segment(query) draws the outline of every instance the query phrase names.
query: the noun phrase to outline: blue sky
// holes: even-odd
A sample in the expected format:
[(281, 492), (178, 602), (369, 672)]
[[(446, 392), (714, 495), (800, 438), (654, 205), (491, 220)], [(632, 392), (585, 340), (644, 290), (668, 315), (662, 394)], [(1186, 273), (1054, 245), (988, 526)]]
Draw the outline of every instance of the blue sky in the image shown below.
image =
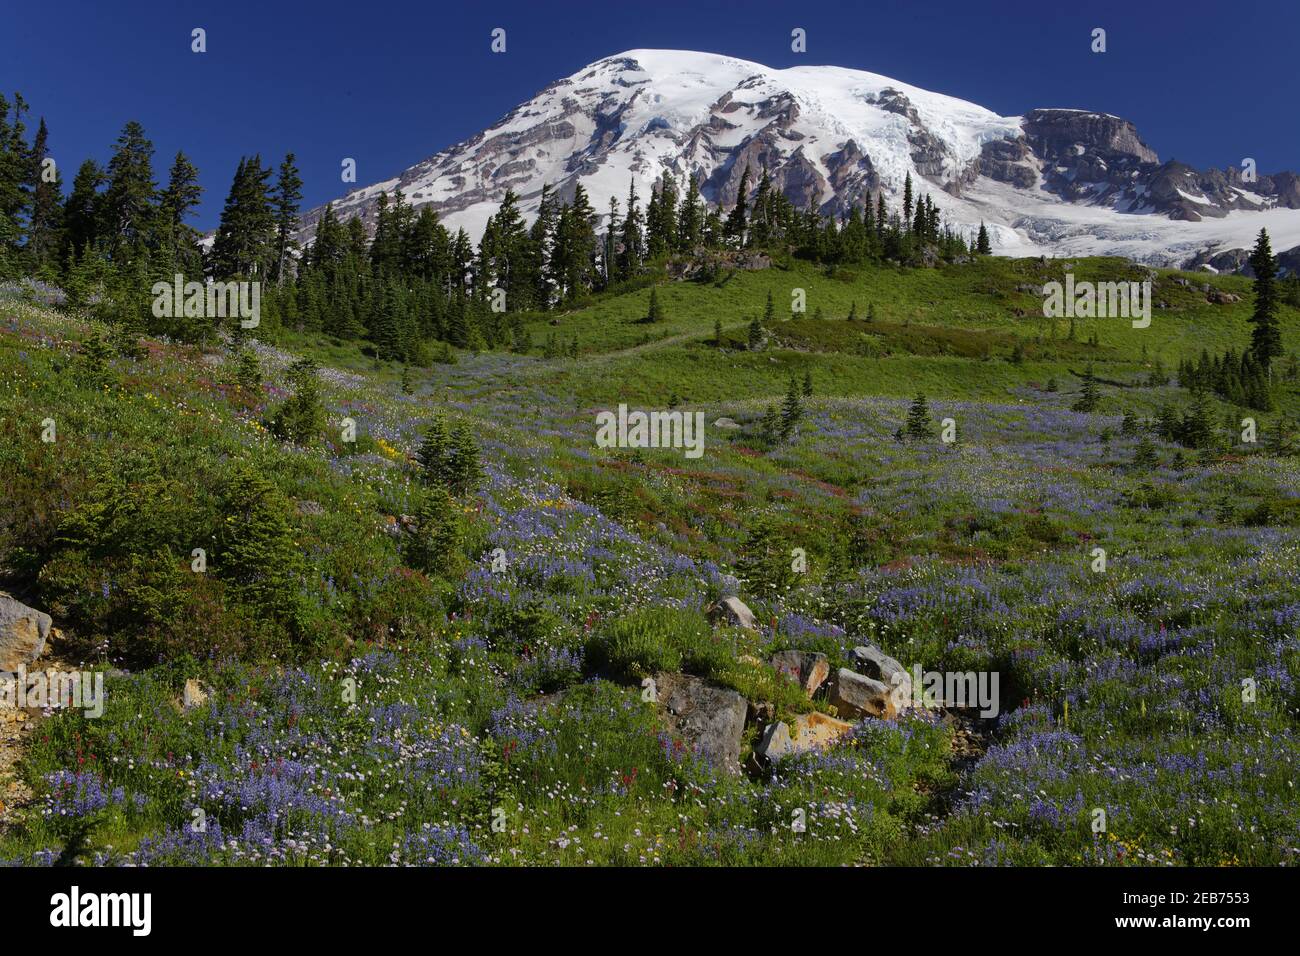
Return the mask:
[[(139, 119), (157, 147), (155, 165), (162, 176), (178, 148), (198, 165), (206, 191), (197, 226), (214, 227), (239, 156), (259, 152), (272, 163), (293, 150), (305, 179), (306, 206), (342, 195), (340, 160), (355, 157), (360, 185), (381, 180), (486, 127), (552, 81), (606, 55), (637, 47), (695, 49), (729, 54), (776, 66), (830, 64), (868, 70), (1015, 115), (1043, 105), (1096, 109), (1129, 118), (1161, 158), (1222, 167), (1254, 156), (1261, 172), (1300, 168), (1300, 123), (1297, 118), (1300, 5), (1295, 0), (1226, 4), (1206, 0), (1098, 2), (1058, 11), (1040, 0), (812, 3), (605, 0), (601, 3), (420, 3), (397, 0), (292, 2), (231, 0), (60, 0), (54, 3), (8, 1), (0, 17), (0, 90), (21, 92), (50, 125), (52, 149), (68, 185), (83, 158), (107, 159), (110, 145), (127, 119)], [(494, 55), (488, 48), (493, 27), (507, 29), (507, 53)], [(1089, 52), (1092, 28), (1107, 29), (1108, 53)], [(208, 53), (190, 52), (190, 30), (207, 30)], [(791, 53), (790, 30), (807, 30), (808, 53)]]

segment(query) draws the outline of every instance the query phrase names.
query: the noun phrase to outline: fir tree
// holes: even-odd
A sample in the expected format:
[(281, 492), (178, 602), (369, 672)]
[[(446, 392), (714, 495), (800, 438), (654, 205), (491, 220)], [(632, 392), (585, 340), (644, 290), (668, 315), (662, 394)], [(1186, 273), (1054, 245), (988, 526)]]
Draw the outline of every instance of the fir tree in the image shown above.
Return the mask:
[(298, 216), (302, 195), (303, 182), (295, 163), (295, 156), (291, 151), (284, 158), (279, 168), (276, 184), (270, 198), (274, 216), (276, 233), (275, 246), (275, 259), (271, 277), (278, 283), (283, 283), (290, 256), (297, 250), (297, 244), (294, 238), (298, 228)]
[(56, 166), (51, 167), (54, 171), (52, 176), (47, 175), (44, 161), (48, 156), (48, 129), (42, 117), (31, 151), (32, 200), (28, 229), (27, 250), (32, 271), (38, 274), (52, 270), (57, 264), (61, 236), (63, 211), (62, 198), (62, 180)]
[(749, 350), (757, 350), (762, 347), (765, 337), (765, 331), (757, 316), (754, 316), (748, 328), (748, 337), (747, 341)]
[(904, 427), (904, 435), (910, 439), (927, 440), (933, 437), (933, 423), (926, 398), (922, 393), (918, 393), (911, 404)]
[(1140, 439), (1135, 449), (1133, 463), (1134, 468), (1148, 471), (1156, 467), (1159, 461), (1156, 449), (1149, 437), (1144, 434)]
[(1249, 262), (1254, 273), (1254, 307), (1250, 322), (1253, 326), (1251, 341), (1251, 351), (1257, 364), (1267, 373), (1273, 359), (1283, 354), (1277, 316), (1276, 261), (1271, 252), (1267, 230), (1261, 229)]
[(183, 274), (197, 280), (202, 272), (202, 255), (198, 246), (199, 234), (188, 222), (201, 200), (203, 189), (198, 180), (198, 171), (183, 152), (177, 152), (169, 173), (168, 185), (161, 194), (159, 213), (160, 251), (169, 264)]
[(126, 124), (116, 144), (108, 168), (108, 185), (102, 200), (101, 215), (101, 232), (107, 239), (109, 254), (117, 261), (129, 261), (132, 257), (143, 253), (151, 237), (154, 222), (157, 187), (153, 177), (152, 164), (153, 147), (138, 122), (132, 121)]
[(991, 255), (991, 246), (990, 239), (985, 224), (981, 222), (978, 233), (976, 243), (976, 253), (979, 255)]
[(657, 323), (663, 320), (664, 317), (662, 309), (657, 296), (657, 289), (652, 287), (649, 301), (647, 321), (651, 323)]
[(318, 375), (318, 366), (310, 359), (301, 359), (289, 367), (288, 376), (293, 393), (279, 408), (273, 416), (270, 425), (270, 430), (279, 438), (301, 445), (312, 444), (317, 438), (325, 425), (325, 414), (321, 402)]
[(463, 564), (461, 549), (464, 536), (464, 522), (448, 488), (436, 483), (422, 492), (415, 512), (416, 528), (408, 547), (408, 558), (412, 566), (426, 573), (447, 579), (458, 578)]
[(288, 516), (288, 502), (271, 483), (247, 466), (237, 470), (227, 485), (223, 508), (226, 519), (222, 525), (223, 539), (216, 563), (218, 572), (240, 599), (265, 613), (280, 617), (292, 616), (298, 600), (297, 592), (302, 566), (302, 552), (295, 540)]
[(260, 363), (256, 353), (250, 347), (243, 347), (237, 352), (236, 373), (236, 382), (239, 388), (247, 395), (251, 396), (260, 390), (261, 382), (261, 374)]
[(760, 436), (763, 442), (770, 446), (776, 445), (779, 437), (781, 425), (781, 420), (775, 405), (767, 405), (760, 426)]
[(1178, 437), (1180, 442), (1189, 448), (1202, 449), (1210, 447), (1214, 440), (1214, 431), (1211, 419), (1211, 407), (1209, 399), (1205, 392), (1199, 389), (1194, 393), (1192, 404), (1182, 421)]
[(744, 246), (747, 233), (748, 217), (748, 196), (750, 181), (750, 174), (749, 165), (745, 166), (738, 188), (736, 202), (727, 219), (725, 227), (725, 234), (735, 241), (736, 245), (740, 247)]
[(802, 391), (802, 395), (805, 397), (811, 397), (813, 393), (813, 384), (810, 370), (806, 370), (803, 382)]
[(1074, 411), (1087, 414), (1094, 412), (1099, 404), (1099, 391), (1092, 366), (1088, 365), (1083, 378), (1083, 387), (1080, 397), (1072, 407)]
[(799, 393), (799, 387), (796, 379), (792, 376), (789, 381), (786, 396), (781, 410), (780, 436), (783, 441), (791, 437), (803, 415), (803, 411)]
[(88, 387), (97, 388), (106, 383), (110, 377), (109, 363), (112, 355), (109, 345), (102, 333), (96, 329), (92, 329), (80, 346), (77, 374), (80, 381)]

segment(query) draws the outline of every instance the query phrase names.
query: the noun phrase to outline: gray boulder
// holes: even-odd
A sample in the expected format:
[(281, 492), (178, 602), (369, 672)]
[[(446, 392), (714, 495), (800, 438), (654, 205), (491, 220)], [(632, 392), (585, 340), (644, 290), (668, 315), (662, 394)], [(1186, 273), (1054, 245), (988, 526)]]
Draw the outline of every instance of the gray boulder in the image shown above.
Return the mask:
[(657, 697), (664, 718), (671, 730), (716, 768), (732, 773), (740, 773), (739, 753), (747, 711), (747, 701), (739, 694), (730, 690), (713, 687), (696, 677), (673, 673), (655, 674)]
[(13, 672), (36, 661), (43, 653), (53, 622), (49, 615), (28, 606), (0, 591), (0, 671)]
[(705, 611), (710, 622), (715, 624), (722, 623), (728, 625), (753, 629), (757, 629), (757, 623), (753, 613), (744, 602), (735, 596), (729, 596), (712, 605)]
[(754, 749), (754, 753), (765, 760), (774, 761), (794, 752), (794, 745), (787, 725), (783, 722), (776, 722), (768, 726)]
[(835, 707), (840, 718), (856, 719), (867, 716), (885, 718), (894, 718), (898, 711), (894, 696), (890, 688), (880, 681), (860, 674), (846, 668), (839, 668), (830, 686), (829, 701)]
[(830, 673), (829, 661), (825, 654), (817, 652), (798, 650), (786, 650), (774, 654), (771, 659), (771, 664), (777, 671), (790, 677), (802, 687), (810, 699), (827, 679)]
[(910, 700), (911, 694), (911, 675), (899, 662), (885, 654), (878, 648), (872, 645), (854, 647), (851, 654), (856, 670), (883, 683), (890, 688), (899, 688), (899, 693)]

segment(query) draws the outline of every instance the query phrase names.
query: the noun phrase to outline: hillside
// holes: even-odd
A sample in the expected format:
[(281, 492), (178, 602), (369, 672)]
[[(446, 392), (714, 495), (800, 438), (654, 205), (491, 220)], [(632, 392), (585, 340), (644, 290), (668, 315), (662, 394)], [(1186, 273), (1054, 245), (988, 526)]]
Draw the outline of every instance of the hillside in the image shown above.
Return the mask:
[[(1288, 422), (1300, 413), (1295, 360), (1277, 361), (1267, 413), (1194, 394), (1172, 377), (1181, 363), (1249, 342), (1252, 284), (1245, 278), (1155, 270), (1153, 322), (1043, 320), (1041, 286), (1064, 274), (1062, 261), (984, 257), (938, 268), (830, 267), (778, 256), (771, 266), (673, 282), (661, 273), (559, 309), (521, 316), (529, 346), (514, 352), (457, 350), (425, 366), (379, 361), (370, 343), (268, 326), (265, 341), (188, 346), (148, 337), (136, 358), (105, 350), (83, 311), (55, 309), (56, 292), (0, 290), (0, 479), (11, 494), (0, 522), (0, 587), (53, 617), (55, 659), (112, 669), (103, 717), (30, 715), (16, 781), (0, 780), (0, 861), (256, 864), (1269, 864), (1292, 862), (1299, 840), (1294, 812), (1300, 461)], [(704, 453), (597, 445), (597, 414), (621, 404), (704, 414)], [(998, 675), (991, 715), (971, 706), (880, 705), (870, 682), (894, 668)], [(1146, 279), (1148, 270), (1116, 258), (1073, 261), (1079, 279)], [(1284, 354), (1300, 351), (1300, 310), (1280, 306)], [(1173, 413), (1200, 426), (1169, 438), (1158, 421)], [(289, 420), (307, 423), (295, 443), (272, 434)], [(1242, 417), (1258, 418), (1259, 442), (1242, 442)], [(807, 312), (790, 317), (793, 289), (806, 293)], [(318, 388), (321, 418), (303, 396)]]

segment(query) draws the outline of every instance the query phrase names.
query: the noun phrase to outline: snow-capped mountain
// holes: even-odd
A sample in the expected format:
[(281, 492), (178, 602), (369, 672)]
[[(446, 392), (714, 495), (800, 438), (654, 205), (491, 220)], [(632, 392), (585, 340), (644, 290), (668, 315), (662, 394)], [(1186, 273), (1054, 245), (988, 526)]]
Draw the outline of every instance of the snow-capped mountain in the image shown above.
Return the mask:
[[(544, 184), (566, 200), (580, 181), (598, 213), (607, 210), (611, 196), (624, 205), (632, 179), (643, 202), (665, 168), (682, 184), (695, 175), (706, 202), (732, 205), (745, 167), (767, 170), (774, 184), (799, 207), (815, 206), (826, 214), (840, 213), (880, 191), (896, 206), (909, 172), (919, 192), (930, 192), (950, 224), (969, 231), (986, 222), (996, 251), (1006, 254), (1117, 254), (1147, 262), (1175, 265), (1236, 260), (1229, 250), (1248, 248), (1261, 225), (1269, 229), (1275, 250), (1300, 246), (1300, 177), (1288, 172), (1245, 182), (1240, 169), (1198, 171), (1177, 162), (1162, 163), (1129, 122), (1111, 115), (1072, 109), (1035, 109), (1020, 117), (1003, 117), (974, 104), (867, 72), (824, 65), (779, 69), (723, 55), (682, 51), (632, 50), (594, 63), (546, 88), (488, 129), (408, 169), (395, 178), (355, 190), (333, 204), (342, 220), (358, 214), (370, 225), (378, 194), (398, 188), (414, 208), (431, 204), (451, 230), (462, 226), (475, 241), (509, 187), (519, 195), (524, 213), (534, 214)], [(310, 239), (320, 209), (304, 216), (303, 239)]]

